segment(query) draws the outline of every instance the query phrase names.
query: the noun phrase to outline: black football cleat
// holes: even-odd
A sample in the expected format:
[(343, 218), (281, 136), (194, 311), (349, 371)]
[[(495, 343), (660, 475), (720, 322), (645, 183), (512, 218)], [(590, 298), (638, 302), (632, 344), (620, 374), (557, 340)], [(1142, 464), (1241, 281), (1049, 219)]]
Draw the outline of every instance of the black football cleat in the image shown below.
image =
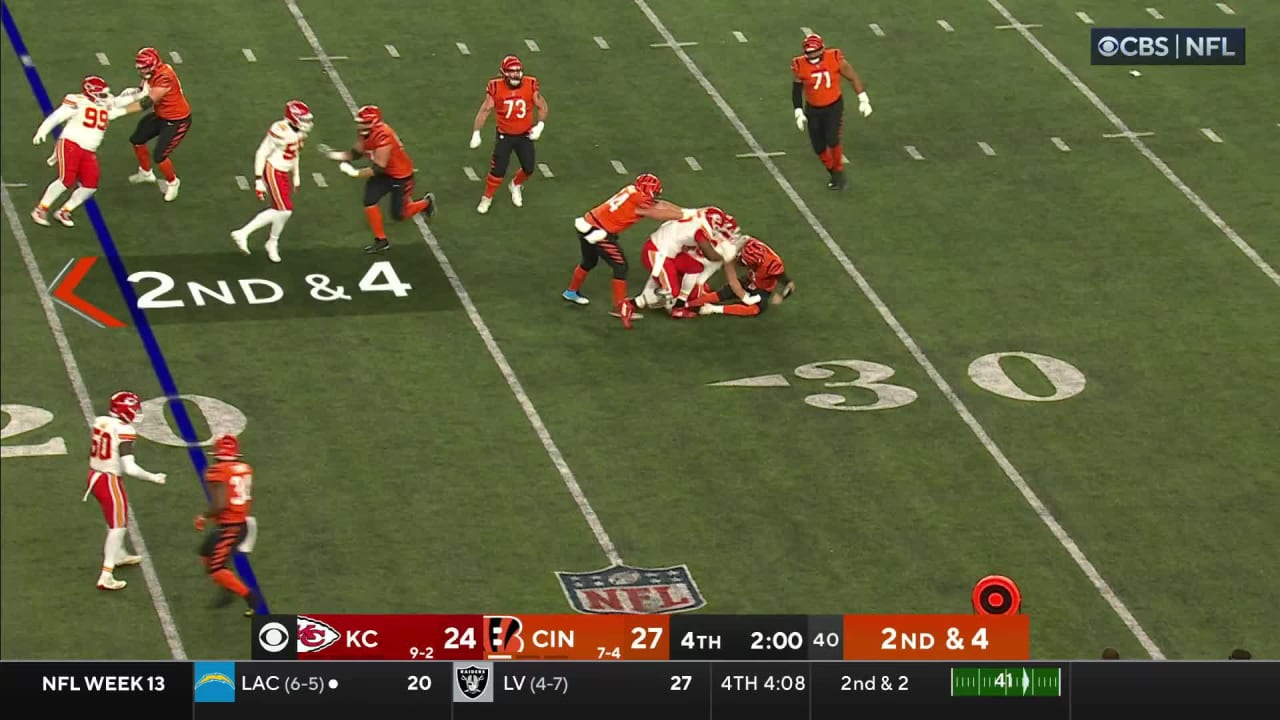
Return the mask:
[(847, 182), (844, 171), (842, 170), (832, 172), (831, 182), (829, 184), (829, 188), (835, 191), (841, 191), (847, 188)]
[(436, 209), (436, 200), (433, 192), (426, 192), (421, 200), (425, 200), (428, 204), (423, 212), (428, 219), (434, 216)]
[(262, 600), (260, 594), (256, 591), (251, 590), (249, 594), (245, 598), (247, 607), (243, 614), (247, 617), (255, 616), (257, 607), (261, 604)]
[(389, 240), (384, 238), (375, 238), (374, 242), (363, 249), (366, 254), (373, 254), (385, 252), (389, 249), (390, 245)]

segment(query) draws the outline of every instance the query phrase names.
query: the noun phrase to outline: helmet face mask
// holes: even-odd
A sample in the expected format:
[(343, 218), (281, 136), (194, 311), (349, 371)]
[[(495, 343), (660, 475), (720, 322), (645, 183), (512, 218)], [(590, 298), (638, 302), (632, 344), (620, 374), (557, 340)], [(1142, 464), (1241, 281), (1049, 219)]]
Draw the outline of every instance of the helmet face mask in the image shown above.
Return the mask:
[(358, 133), (361, 138), (365, 138), (370, 136), (374, 128), (381, 122), (382, 118), (381, 111), (377, 106), (371, 105), (365, 105), (358, 109), (354, 118), (357, 125)]
[(815, 34), (809, 34), (805, 38), (802, 44), (802, 49), (807, 61), (813, 64), (820, 62), (825, 51), (824, 43), (821, 37)]
[(286, 104), (284, 116), (286, 120), (298, 131), (305, 134), (309, 132), (313, 128), (314, 122), (313, 116), (308, 106), (304, 103), (297, 100), (293, 100)]
[(98, 76), (86, 76), (82, 82), (82, 94), (98, 106), (104, 106), (108, 104), (111, 99), (111, 94), (110, 89), (105, 80)]
[(519, 87), (522, 83), (524, 75), (522, 63), (517, 56), (511, 55), (504, 57), (500, 65), (500, 70), (508, 86), (514, 88)]

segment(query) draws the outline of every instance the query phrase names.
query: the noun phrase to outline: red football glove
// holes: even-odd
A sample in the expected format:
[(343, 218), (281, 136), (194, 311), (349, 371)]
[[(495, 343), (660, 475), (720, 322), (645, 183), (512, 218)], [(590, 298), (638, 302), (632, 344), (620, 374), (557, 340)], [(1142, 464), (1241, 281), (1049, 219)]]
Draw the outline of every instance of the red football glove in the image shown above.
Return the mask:
[(206, 517), (203, 515), (199, 515), (195, 517), (194, 526), (197, 531), (204, 531), (206, 527)]

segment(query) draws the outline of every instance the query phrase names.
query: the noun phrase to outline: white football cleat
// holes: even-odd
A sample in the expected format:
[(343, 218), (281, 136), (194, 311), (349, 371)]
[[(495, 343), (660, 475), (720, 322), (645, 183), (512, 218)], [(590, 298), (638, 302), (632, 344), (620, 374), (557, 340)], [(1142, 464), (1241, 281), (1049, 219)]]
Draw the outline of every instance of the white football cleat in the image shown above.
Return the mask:
[(138, 555), (122, 555), (116, 562), (116, 567), (139, 565), (142, 561), (142, 556)]
[(120, 590), (126, 587), (127, 583), (121, 580), (115, 579), (111, 573), (105, 572), (101, 573), (97, 583), (97, 588), (101, 590), (106, 590), (111, 591)]
[(239, 229), (231, 232), (230, 235), (236, 246), (242, 253), (246, 255), (250, 254), (250, 250), (247, 243), (248, 239), (248, 234)]
[(278, 240), (269, 240), (265, 244), (265, 250), (268, 258), (271, 262), (276, 263), (282, 262), (278, 250)]
[(491, 197), (483, 196), (476, 208), (478, 213), (485, 214), (489, 211), (492, 201)]
[(32, 220), (38, 224), (47, 227), (52, 226), (47, 217), (48, 211), (46, 208), (38, 207), (32, 210), (31, 216)]
[(139, 170), (139, 171), (129, 176), (128, 181), (132, 184), (155, 183), (156, 179), (154, 171), (150, 170), (145, 171)]
[(70, 211), (64, 208), (57, 211), (54, 216), (64, 227), (74, 227), (75, 225), (74, 221), (72, 220)]
[(163, 196), (164, 201), (171, 202), (178, 197), (180, 186), (180, 178), (176, 178), (171, 182), (166, 183), (163, 188), (164, 195)]
[(511, 195), (511, 201), (515, 207), (522, 207), (523, 203), (522, 186), (518, 185), (513, 181), (509, 187)]

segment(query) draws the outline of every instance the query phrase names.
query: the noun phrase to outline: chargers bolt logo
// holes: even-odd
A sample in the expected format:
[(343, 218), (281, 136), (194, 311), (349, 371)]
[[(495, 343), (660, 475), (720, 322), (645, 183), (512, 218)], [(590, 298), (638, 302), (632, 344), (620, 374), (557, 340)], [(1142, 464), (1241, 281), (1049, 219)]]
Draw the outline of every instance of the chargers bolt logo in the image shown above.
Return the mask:
[(1097, 42), (1097, 49), (1100, 55), (1109, 58), (1114, 56), (1120, 51), (1120, 42), (1113, 36), (1104, 36)]

